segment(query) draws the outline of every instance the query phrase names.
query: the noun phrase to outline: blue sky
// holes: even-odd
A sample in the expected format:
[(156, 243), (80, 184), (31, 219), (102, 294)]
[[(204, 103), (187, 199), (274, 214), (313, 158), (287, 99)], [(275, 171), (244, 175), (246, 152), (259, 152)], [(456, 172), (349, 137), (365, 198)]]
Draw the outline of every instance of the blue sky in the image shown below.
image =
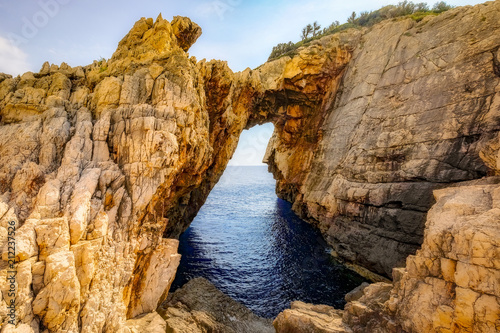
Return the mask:
[[(189, 52), (200, 60), (204, 58), (226, 60), (233, 71), (241, 71), (248, 67), (254, 68), (265, 62), (273, 46), (281, 42), (298, 41), (301, 29), (307, 24), (317, 21), (324, 27), (337, 20), (343, 23), (352, 11), (360, 12), (378, 9), (384, 5), (398, 3), (390, 0), (309, 0), (276, 0), (272, 1), (254, 0), (188, 0), (182, 1), (160, 0), (126, 0), (114, 1), (92, 0), (0, 0), (0, 72), (17, 75), (27, 71), (38, 72), (44, 61), (59, 64), (64, 61), (72, 66), (86, 65), (101, 57), (110, 58), (118, 43), (140, 17), (157, 17), (160, 12), (168, 21), (175, 15), (188, 16), (202, 27), (204, 33)], [(457, 6), (484, 2), (476, 0), (448, 0), (447, 3)], [(272, 133), (272, 124), (254, 129), (256, 135)], [(261, 156), (246, 164), (260, 163), (265, 150), (265, 144), (256, 148)], [(251, 135), (244, 135), (240, 141), (242, 146), (251, 141)]]

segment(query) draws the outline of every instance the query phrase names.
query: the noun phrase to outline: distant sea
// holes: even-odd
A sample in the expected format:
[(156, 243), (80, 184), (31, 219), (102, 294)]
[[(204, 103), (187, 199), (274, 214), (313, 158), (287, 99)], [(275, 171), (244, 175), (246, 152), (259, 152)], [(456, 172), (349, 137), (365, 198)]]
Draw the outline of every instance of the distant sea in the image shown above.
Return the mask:
[(275, 193), (275, 181), (267, 171), (267, 166), (257, 167), (228, 167), (187, 231), (181, 235), (179, 251), (182, 255), (181, 263), (171, 290), (174, 291), (192, 278), (203, 277), (209, 280), (223, 292), (248, 307), (258, 315), (268, 318), (272, 318), (289, 306), (291, 301), (298, 300), (310, 303), (331, 305), (340, 309), (344, 307), (344, 295), (366, 280), (335, 262), (329, 253), (330, 249), (323, 240), (319, 232), (296, 216), (291, 209), (291, 204), (278, 198)]

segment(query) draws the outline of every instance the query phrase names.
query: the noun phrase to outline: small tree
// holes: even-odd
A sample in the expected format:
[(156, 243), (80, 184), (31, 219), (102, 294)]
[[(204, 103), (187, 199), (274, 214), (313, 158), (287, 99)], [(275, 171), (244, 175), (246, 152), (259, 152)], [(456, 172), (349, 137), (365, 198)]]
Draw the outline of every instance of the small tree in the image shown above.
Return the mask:
[(429, 7), (427, 3), (422, 2), (415, 4), (415, 11), (418, 12), (427, 12), (429, 11)]
[(410, 1), (404, 0), (406, 1), (400, 2), (399, 2), (397, 6), (398, 12), (398, 16), (403, 16), (413, 14), (415, 11), (415, 4)]
[(268, 59), (269, 60), (275, 59), (295, 49), (295, 44), (291, 41), (287, 43), (279, 43), (277, 46), (273, 47), (272, 51)]
[(321, 27), (321, 24), (320, 26), (316, 20), (313, 24), (312, 29), (313, 27), (313, 33), (312, 31), (313, 37), (317, 36), (319, 31), (320, 31)]
[(368, 25), (369, 21), (370, 21), (370, 17), (371, 13), (366, 11), (362, 11), (357, 19), (357, 23), (362, 26)]
[(314, 30), (313, 26), (310, 24), (307, 25), (307, 26), (302, 29), (301, 38), (302, 40), (306, 40), (312, 34)]
[(432, 9), (434, 12), (439, 13), (449, 10), (453, 8), (453, 6), (447, 4), (443, 1), (442, 1), (435, 3)]
[(313, 33), (313, 26), (310, 24), (309, 23), (306, 27), (307, 36), (308, 36)]
[(302, 30), (301, 36), (301, 40), (304, 40), (308, 38), (308, 33), (306, 28), (304, 27)]
[(347, 22), (351, 24), (355, 24), (356, 22), (356, 12), (353, 11), (351, 15), (347, 20)]
[(340, 26), (340, 22), (337, 20), (338, 21), (334, 21), (329, 27), (324, 29), (327, 33), (330, 32), (334, 31), (336, 29)]

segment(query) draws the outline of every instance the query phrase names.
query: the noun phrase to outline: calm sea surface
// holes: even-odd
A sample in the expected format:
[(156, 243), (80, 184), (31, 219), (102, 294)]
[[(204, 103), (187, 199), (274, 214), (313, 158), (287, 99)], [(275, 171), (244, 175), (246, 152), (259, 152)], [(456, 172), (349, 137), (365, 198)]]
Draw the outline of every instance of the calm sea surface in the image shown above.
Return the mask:
[(205, 277), (225, 293), (248, 307), (260, 316), (271, 318), (289, 306), (291, 301), (298, 300), (310, 303), (331, 305), (343, 309), (344, 295), (365, 281), (360, 276), (335, 263), (329, 254), (329, 249), (322, 239), (320, 233), (294, 214), (289, 203), (277, 198), (275, 194), (275, 182), (265, 167), (228, 167), (190, 227), (180, 238), (179, 251), (182, 255), (181, 263), (171, 290), (175, 290), (194, 277)]

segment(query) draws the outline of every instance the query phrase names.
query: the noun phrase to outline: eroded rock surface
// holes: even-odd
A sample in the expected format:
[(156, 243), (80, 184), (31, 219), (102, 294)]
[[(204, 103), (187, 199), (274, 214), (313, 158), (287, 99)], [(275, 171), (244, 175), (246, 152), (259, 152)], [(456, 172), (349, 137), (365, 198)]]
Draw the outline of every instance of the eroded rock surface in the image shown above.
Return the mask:
[(284, 311), (278, 315), (273, 324), (277, 332), (288, 333), (300, 332), (323, 333), (343, 333), (348, 332), (348, 329), (342, 321), (342, 316), (343, 312), (332, 307), (324, 305), (313, 305), (304, 303), (299, 301), (296, 301), (291, 304), (291, 308)]
[[(155, 321), (153, 310), (166, 298), (179, 261), (176, 238), (189, 224), (222, 174), (235, 149), (242, 130), (264, 122), (273, 122), (276, 128), (265, 158), (277, 179), (277, 195), (294, 203), (293, 210), (319, 227), (340, 258), (387, 276), (423, 243), (425, 215), (434, 202), (431, 191), (461, 182), (499, 173), (500, 79), (498, 72), (500, 37), (500, 1), (455, 10), (416, 23), (409, 18), (383, 22), (370, 29), (345, 31), (313, 42), (292, 57), (284, 57), (255, 69), (233, 74), (224, 61), (198, 61), (186, 53), (202, 29), (186, 18), (139, 20), (120, 43), (113, 57), (82, 68), (45, 64), (39, 73), (28, 73), (16, 78), (0, 74), (0, 245), (3, 253), (0, 268), (0, 323), (7, 332), (15, 327), (7, 324), (10, 304), (8, 270), (16, 270), (15, 297), (17, 331), (38, 332), (126, 332), (134, 328), (131, 320), (138, 320), (145, 325)], [(413, 331), (441, 326), (443, 332), (476, 327), (490, 331), (497, 319), (487, 311), (498, 299), (496, 262), (475, 254), (478, 249), (498, 256), (495, 232), (484, 236), (482, 231), (497, 225), (495, 184), (466, 185), (463, 192), (449, 187), (436, 193), (437, 204), (430, 213), (423, 249), (408, 261), (407, 271), (398, 271), (393, 291), (380, 284), (362, 291), (378, 295), (374, 304), (365, 294), (343, 323), (376, 323), (378, 318), (391, 327)], [(16, 225), (16, 267), (8, 267), (8, 223)], [(423, 320), (412, 317), (418, 303), (428, 306)], [(452, 288), (445, 294), (428, 294), (441, 287)], [(465, 299), (476, 301), (471, 309), (464, 306)], [(455, 223), (463, 224), (466, 234), (453, 227)], [(480, 237), (477, 247), (470, 237)], [(448, 225), (439, 224), (441, 214)]]
[(263, 333), (270, 333), (275, 332), (271, 324), (271, 320), (258, 317), (247, 308), (241, 304), (235, 301), (220, 291), (206, 279), (201, 278), (197, 278), (190, 281), (180, 289), (169, 295), (168, 299), (161, 305), (159, 311), (166, 322), (167, 328), (167, 332), (178, 333), (194, 333), (213, 332), (236, 333), (252, 333), (256, 332)]
[[(1, 141), (0, 150), (0, 237), (3, 260), (0, 287), (6, 296), (10, 286), (6, 279), (8, 254), (7, 237), (9, 222), (16, 224), (16, 253), (18, 280), (15, 297), (17, 326), (26, 325), (36, 332), (46, 329), (51, 332), (115, 332), (125, 329), (125, 321), (153, 312), (166, 297), (179, 261), (176, 238), (185, 230), (222, 174), (237, 145), (242, 130), (259, 123), (272, 121), (285, 128), (297, 128), (309, 123), (312, 131), (322, 119), (311, 114), (313, 106), (338, 83), (350, 59), (352, 41), (361, 36), (357, 31), (323, 39), (293, 58), (287, 57), (262, 66), (260, 70), (233, 73), (224, 61), (197, 61), (185, 52), (201, 33), (200, 28), (188, 19), (177, 17), (171, 23), (160, 17), (156, 20), (141, 18), (123, 39), (111, 59), (75, 68), (45, 64), (39, 73), (28, 73), (16, 78), (0, 76)], [(0, 300), (1, 326), (7, 323), (7, 307), (12, 297), (3, 296)], [(306, 132), (297, 136), (299, 141), (318, 140)], [(310, 148), (297, 145), (297, 155)], [(289, 145), (296, 140), (289, 136)]]
[[(308, 311), (288, 310), (280, 314), (274, 322), (277, 332), (378, 332), (382, 333), (459, 332), (478, 332), (492, 333), (500, 331), (500, 269), (498, 265), (500, 246), (500, 212), (498, 198), (500, 187), (500, 178), (495, 177), (467, 183), (435, 191), (436, 203), (428, 213), (424, 242), (421, 249), (407, 259), (406, 268), (396, 268), (393, 273), (394, 283), (378, 283), (366, 286), (347, 296), (347, 303), (343, 312), (326, 313), (311, 305), (303, 305)], [(316, 328), (321, 318), (321, 329)]]
[(144, 332), (153, 333), (166, 333), (166, 324), (163, 318), (156, 312), (152, 312), (145, 315), (140, 316), (134, 319), (131, 319), (126, 322), (126, 326), (130, 333), (140, 333)]
[[(198, 62), (185, 52), (201, 33), (201, 29), (188, 19), (177, 17), (170, 23), (160, 17), (156, 20), (141, 19), (121, 42), (111, 60), (75, 68), (45, 64), (40, 73), (28, 73), (16, 78), (0, 76), (0, 140), (0, 239), (3, 263), (0, 267), (0, 325), (7, 325), (8, 304), (14, 299), (17, 325), (34, 331), (67, 332), (118, 332), (126, 329), (125, 321), (154, 311), (166, 297), (180, 259), (175, 238), (188, 224), (223, 171), (237, 144), (239, 134), (246, 125), (248, 106), (234, 107), (228, 101), (239, 94), (238, 77), (246, 83), (249, 72), (234, 75), (224, 62)], [(15, 224), (16, 267), (7, 267), (9, 253), (7, 242), (9, 222)], [(9, 270), (16, 270), (15, 298), (7, 295), (10, 285), (6, 279)]]
[[(288, 310), (280, 314), (274, 322), (277, 332), (290, 332), (286, 328), (292, 326), (297, 328), (294, 332), (311, 332), (309, 326), (299, 326), (295, 323), (312, 322), (321, 316), (327, 330), (345, 332), (415, 333), (426, 332), (480, 332), (492, 333), (500, 331), (500, 268), (499, 264), (500, 252), (500, 177), (494, 176), (477, 180), (459, 183), (434, 191), (435, 203), (428, 213), (422, 247), (415, 254), (408, 257), (405, 268), (394, 268), (392, 283), (379, 283), (362, 286), (346, 296), (347, 303), (342, 314), (338, 312), (328, 314), (309, 305), (303, 305), (309, 312)], [(498, 136), (487, 143), (480, 154), (494, 175), (499, 173)]]
[(308, 131), (314, 144), (289, 144), (293, 126), (277, 127), (268, 149), (267, 160), (277, 180), (277, 192), (279, 196), (294, 203), (293, 208), (300, 216), (318, 226), (339, 257), (367, 268), (376, 273), (390, 277), (393, 267), (402, 266), (407, 256), (416, 252), (423, 240), (425, 217), (433, 202), (432, 191), (452, 183), (479, 178), (487, 175), (488, 169), (478, 156), (480, 151), (499, 131), (499, 79), (494, 66), (500, 44), (500, 2), (496, 1), (472, 7), (462, 7), (416, 22), (409, 19), (382, 22), (352, 41), (352, 58), (336, 91), (331, 86), (309, 114), (323, 117), (318, 127), (310, 123), (298, 131)]

